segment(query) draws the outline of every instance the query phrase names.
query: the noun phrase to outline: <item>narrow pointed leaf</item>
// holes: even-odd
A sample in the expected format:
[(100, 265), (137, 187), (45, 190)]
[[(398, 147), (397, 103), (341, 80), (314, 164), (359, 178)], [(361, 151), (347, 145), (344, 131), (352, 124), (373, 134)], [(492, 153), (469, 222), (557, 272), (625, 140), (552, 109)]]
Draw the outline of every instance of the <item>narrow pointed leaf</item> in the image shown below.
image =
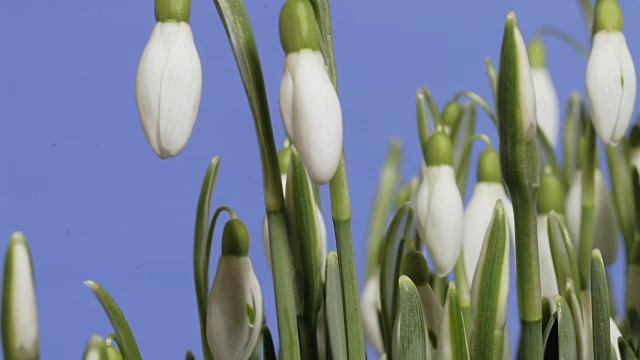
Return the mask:
[(341, 287), (338, 256), (336, 252), (331, 252), (327, 254), (326, 267), (326, 293), (325, 297), (327, 322), (327, 330), (329, 337), (329, 341), (331, 348), (331, 352), (334, 359), (347, 359), (347, 348), (345, 336), (344, 312), (341, 291)]
[(606, 273), (600, 252), (597, 248), (593, 253), (591, 260), (591, 278), (592, 300), (593, 347), (595, 360), (609, 360), (611, 355), (610, 332), (610, 318), (609, 299), (607, 279)]
[(394, 359), (427, 359), (427, 342), (425, 328), (424, 318), (418, 290), (409, 277), (402, 275), (398, 282), (399, 290), (399, 311), (394, 326), (394, 336), (393, 347)]
[(570, 360), (577, 359), (577, 353), (575, 327), (571, 310), (565, 299), (560, 296), (554, 296), (556, 307), (558, 327), (558, 359)]
[(368, 239), (367, 244), (368, 248), (367, 269), (367, 278), (372, 275), (373, 271), (379, 266), (381, 249), (384, 239), (384, 229), (387, 223), (395, 195), (395, 189), (400, 179), (400, 167), (402, 156), (402, 148), (399, 140), (395, 140), (391, 142), (388, 150), (386, 159), (380, 174), (376, 198), (370, 216), (368, 230)]
[(565, 294), (566, 282), (568, 278), (572, 279), (574, 286), (580, 284), (579, 270), (577, 257), (570, 237), (569, 232), (563, 217), (553, 211), (549, 214), (548, 223), (548, 233), (550, 245), (558, 286), (559, 292)]
[(474, 320), (471, 337), (471, 352), (476, 359), (498, 359), (502, 357), (504, 334), (509, 286), (509, 241), (504, 208), (499, 199), (493, 211), (493, 217), (487, 230), (472, 287), (472, 315)]
[(563, 164), (564, 170), (564, 179), (565, 189), (568, 189), (574, 178), (578, 169), (577, 161), (577, 157), (579, 138), (582, 131), (582, 112), (583, 108), (581, 96), (577, 93), (572, 93), (566, 108), (563, 148), (564, 160)]
[(122, 312), (116, 303), (107, 291), (102, 288), (98, 283), (89, 280), (84, 282), (94, 294), (100, 303), (108, 317), (111, 324), (116, 334), (115, 338), (120, 348), (123, 358), (129, 360), (141, 360), (141, 356), (136, 342), (132, 332)]
[(584, 316), (582, 308), (574, 287), (574, 282), (569, 278), (566, 283), (565, 295), (564, 296), (570, 308), (574, 324), (574, 329), (576, 336), (576, 348), (578, 359), (584, 359), (588, 358), (591, 350), (591, 344), (588, 332), (587, 333), (586, 325), (583, 320)]
[(461, 194), (464, 195), (466, 191), (466, 187), (470, 162), (471, 147), (466, 144), (473, 135), (475, 131), (476, 115), (476, 107), (474, 103), (470, 101), (464, 104), (462, 108), (462, 115), (453, 128), (451, 134), (452, 143), (454, 151), (454, 165), (456, 177), (456, 183)]
[(624, 338), (620, 337), (618, 340), (617, 346), (618, 346), (620, 350), (621, 360), (637, 360), (638, 358), (629, 344)]
[(610, 175), (614, 203), (619, 226), (622, 231), (627, 257), (631, 254), (635, 242), (636, 212), (634, 200), (629, 194), (633, 193), (632, 174), (632, 169), (627, 158), (624, 153), (625, 147), (623, 143), (619, 146), (615, 147), (608, 145), (606, 147), (607, 162)]
[(208, 347), (206, 336), (206, 315), (209, 280), (208, 276), (211, 248), (211, 238), (209, 235), (209, 227), (211, 203), (217, 177), (220, 161), (220, 157), (216, 156), (211, 161), (203, 180), (198, 202), (196, 216), (193, 260), (196, 295), (199, 316), (201, 341), (205, 360), (214, 359)]
[(454, 283), (450, 282), (444, 309), (444, 316), (442, 320), (441, 335), (438, 345), (438, 359), (469, 360), (469, 355), (467, 346), (467, 340), (465, 332), (465, 327), (456, 289)]

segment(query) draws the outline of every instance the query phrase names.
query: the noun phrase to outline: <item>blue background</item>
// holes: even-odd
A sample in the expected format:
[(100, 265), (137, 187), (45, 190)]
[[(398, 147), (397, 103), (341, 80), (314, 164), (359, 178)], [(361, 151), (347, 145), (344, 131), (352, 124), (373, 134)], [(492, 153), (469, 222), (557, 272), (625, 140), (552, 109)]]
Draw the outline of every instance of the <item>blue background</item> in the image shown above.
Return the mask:
[[(29, 239), (35, 263), (42, 359), (78, 359), (91, 333), (109, 334), (112, 330), (100, 306), (82, 282), (90, 278), (100, 283), (112, 294), (128, 317), (144, 359), (181, 359), (189, 348), (201, 358), (200, 342), (191, 263), (195, 207), (202, 177), (212, 156), (221, 154), (222, 162), (213, 205), (230, 205), (247, 224), (253, 240), (250, 252), (265, 298), (266, 315), (273, 330), (276, 320), (271, 278), (262, 251), (261, 226), (264, 211), (260, 166), (252, 120), (230, 47), (212, 1), (193, 0), (191, 23), (203, 68), (203, 91), (199, 115), (191, 140), (179, 158), (160, 162), (146, 142), (136, 113), (134, 82), (138, 61), (155, 21), (152, 0), (100, 0), (24, 1), (10, 0), (4, 4), (0, 31), (2, 50), (0, 57), (0, 240), (3, 249), (12, 231), (23, 230)], [(333, 14), (337, 66), (344, 119), (345, 147), (351, 189), (356, 257), (361, 278), (364, 271), (366, 227), (381, 165), (392, 135), (404, 141), (403, 177), (408, 180), (418, 169), (420, 156), (415, 121), (415, 90), (422, 85), (429, 86), (440, 106), (460, 89), (474, 90), (491, 101), (483, 60), (488, 55), (497, 63), (506, 13), (515, 9), (526, 40), (542, 25), (554, 25), (575, 35), (584, 45), (589, 40), (576, 1), (404, 1), (398, 2), (378, 1), (334, 1)], [(284, 138), (276, 103), (284, 57), (279, 42), (277, 22), (281, 1), (251, 0), (246, 3), (256, 33), (278, 145)], [(584, 93), (585, 59), (557, 40), (550, 38), (548, 62), (562, 105), (572, 89)], [(620, 0), (627, 17), (625, 31), (632, 54), (640, 60), (640, 23), (632, 21), (640, 12), (640, 2)], [(513, 296), (509, 305), (509, 321), (513, 347), (517, 342), (517, 304)], [(487, 117), (480, 114), (479, 127), (496, 141), (496, 134)], [(328, 188), (322, 188), (325, 218), (330, 225)], [(615, 267), (614, 286), (621, 290), (622, 266)], [(213, 260), (219, 255), (219, 233), (214, 242)], [(329, 248), (336, 248), (331, 236)]]

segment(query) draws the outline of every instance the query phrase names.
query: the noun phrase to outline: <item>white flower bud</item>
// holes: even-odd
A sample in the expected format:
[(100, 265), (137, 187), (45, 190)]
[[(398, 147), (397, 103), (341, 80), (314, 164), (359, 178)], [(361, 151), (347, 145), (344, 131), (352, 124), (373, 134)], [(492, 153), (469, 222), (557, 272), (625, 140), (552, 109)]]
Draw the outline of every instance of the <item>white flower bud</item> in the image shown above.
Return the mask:
[(361, 309), (364, 334), (366, 338), (379, 356), (385, 352), (383, 339), (379, 321), (379, 312), (381, 311), (380, 292), (380, 270), (378, 267), (366, 282), (362, 293), (361, 302)]
[(426, 247), (438, 275), (445, 276), (452, 270), (459, 256), (462, 247), (463, 203), (457, 187), (453, 168), (448, 165), (428, 166), (426, 178), (422, 179), (417, 192), (415, 215), (416, 227), (421, 238)]
[(10, 359), (37, 359), (39, 355), (39, 339), (38, 320), (32, 262), (27, 242), (22, 233), (16, 232), (11, 237), (5, 259), (2, 302), (2, 335), (4, 354)]
[(622, 336), (621, 332), (612, 318), (610, 318), (610, 336), (611, 344), (614, 349), (615, 353), (615, 357), (617, 360), (621, 360), (622, 358), (620, 354), (618, 343), (618, 338)]
[(178, 155), (186, 145), (191, 134), (197, 115), (200, 101), (202, 84), (202, 74), (200, 60), (193, 39), (193, 35), (189, 24), (185, 22), (158, 22), (154, 27), (152, 33), (141, 57), (137, 73), (135, 88), (137, 107), (141, 123), (147, 139), (154, 152), (162, 159)]
[[(593, 248), (600, 248), (604, 264), (608, 265), (614, 262), (617, 254), (618, 241), (617, 232), (618, 228), (614, 205), (611, 196), (606, 187), (601, 171), (597, 168), (594, 175), (595, 197), (594, 211)], [(565, 206), (566, 222), (574, 247), (579, 249), (581, 219), (582, 209), (581, 205), (582, 187), (582, 176), (580, 171), (578, 171), (566, 197)]]
[(260, 337), (264, 320), (263, 311), (263, 297), (249, 257), (243, 256), (233, 256), (229, 255), (220, 257), (214, 282), (208, 299), (207, 320), (207, 341), (213, 356), (218, 359), (245, 360), (251, 355)]
[(594, 127), (598, 135), (605, 144), (616, 145), (625, 133), (629, 125), (634, 107), (636, 95), (636, 76), (633, 61), (623, 33), (618, 31), (599, 31), (594, 35), (592, 48), (586, 69), (586, 87), (589, 109)]
[(513, 206), (507, 195), (502, 183), (492, 182), (480, 182), (475, 185), (473, 193), (464, 214), (463, 237), (463, 254), (467, 276), (467, 280), (472, 283), (487, 229), (491, 221), (493, 210), (497, 200), (501, 200), (504, 206), (507, 223), (510, 230), (512, 246), (515, 246), (514, 237), (513, 233), (515, 228), (514, 221)]
[(299, 51), (288, 53), (285, 58), (285, 64), (279, 98), (281, 114), (285, 128), (292, 142), (298, 151), (308, 173), (312, 180), (320, 185), (332, 179), (337, 169), (341, 157), (343, 136), (342, 127), (342, 116), (340, 104), (337, 94), (329, 78), (321, 51), (303, 49)]
[(553, 147), (557, 146), (559, 129), (559, 104), (557, 94), (548, 70), (545, 66), (544, 68), (531, 68), (531, 75), (535, 91), (537, 123), (548, 140)]
[(554, 310), (555, 308), (555, 303), (553, 300), (553, 296), (559, 293), (554, 265), (552, 257), (548, 232), (548, 214), (543, 214), (538, 216), (537, 221), (538, 247), (541, 290), (541, 296), (548, 299)]

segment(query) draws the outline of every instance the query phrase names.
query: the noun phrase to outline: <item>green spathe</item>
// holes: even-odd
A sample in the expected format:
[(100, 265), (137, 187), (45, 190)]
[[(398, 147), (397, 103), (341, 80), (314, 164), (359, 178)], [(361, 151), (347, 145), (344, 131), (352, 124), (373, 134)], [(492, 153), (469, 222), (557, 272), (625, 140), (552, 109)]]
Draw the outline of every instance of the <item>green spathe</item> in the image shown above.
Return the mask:
[(414, 283), (418, 287), (428, 283), (429, 276), (429, 272), (428, 265), (423, 255), (418, 251), (413, 250), (407, 253), (405, 257), (402, 260), (402, 274), (408, 276)]
[(188, 23), (190, 19), (191, 0), (155, 0), (155, 13), (156, 21), (161, 22), (184, 22)]
[(442, 121), (445, 126), (452, 128), (457, 122), (459, 118), (462, 113), (462, 107), (458, 101), (452, 100), (445, 105), (442, 114)]
[(432, 166), (447, 165), (452, 166), (453, 162), (453, 152), (450, 138), (444, 132), (436, 132), (427, 140), (426, 149), (426, 160), (427, 166)]
[(621, 32), (623, 27), (624, 20), (622, 11), (617, 1), (618, 0), (598, 0), (595, 6), (594, 22), (592, 31), (593, 35), (600, 31), (614, 31)]
[(279, 24), (280, 39), (283, 50), (287, 54), (298, 52), (301, 50), (306, 49), (317, 51), (321, 49), (317, 26), (313, 9), (309, 1), (305, 0), (287, 0), (283, 6), (280, 13)]
[(249, 235), (245, 224), (240, 219), (231, 219), (226, 223), (223, 231), (222, 244), (222, 256), (232, 256), (245, 257), (248, 255), (249, 243)]
[(487, 148), (481, 153), (478, 165), (478, 182), (502, 183), (502, 174), (500, 168), (500, 161), (498, 153), (492, 148)]
[(541, 37), (537, 36), (530, 41), (528, 46), (528, 50), (529, 60), (531, 68), (546, 68), (546, 48), (543, 42)]
[(546, 171), (544, 175), (541, 177), (539, 194), (537, 200), (538, 210), (539, 214), (546, 214), (552, 211), (562, 214), (564, 207), (564, 190), (562, 182), (552, 171)]

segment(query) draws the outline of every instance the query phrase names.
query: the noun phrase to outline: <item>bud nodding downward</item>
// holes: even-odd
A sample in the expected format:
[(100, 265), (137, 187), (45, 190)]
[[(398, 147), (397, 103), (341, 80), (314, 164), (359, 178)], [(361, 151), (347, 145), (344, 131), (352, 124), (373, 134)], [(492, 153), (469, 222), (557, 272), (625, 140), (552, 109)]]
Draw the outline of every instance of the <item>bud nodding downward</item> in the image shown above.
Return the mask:
[(285, 54), (293, 53), (305, 49), (317, 51), (321, 49), (315, 17), (313, 9), (309, 1), (305, 0), (287, 0), (280, 11), (279, 23), (280, 41)]
[(188, 23), (190, 19), (191, 0), (155, 0), (155, 13), (156, 21), (161, 22), (184, 22)]
[(249, 243), (249, 235), (245, 224), (240, 219), (231, 219), (226, 223), (223, 231), (222, 246), (222, 256), (232, 256), (245, 257), (248, 255)]
[(616, 0), (597, 0), (594, 11), (594, 18), (592, 34), (595, 34), (600, 31), (614, 31), (621, 32), (623, 28), (624, 22), (622, 10)]
[(478, 182), (502, 183), (502, 174), (500, 168), (500, 161), (498, 153), (492, 148), (488, 148), (481, 153), (478, 165)]
[(427, 166), (434, 166), (445, 165), (452, 166), (453, 162), (453, 152), (450, 138), (444, 132), (436, 132), (427, 140), (426, 159)]

